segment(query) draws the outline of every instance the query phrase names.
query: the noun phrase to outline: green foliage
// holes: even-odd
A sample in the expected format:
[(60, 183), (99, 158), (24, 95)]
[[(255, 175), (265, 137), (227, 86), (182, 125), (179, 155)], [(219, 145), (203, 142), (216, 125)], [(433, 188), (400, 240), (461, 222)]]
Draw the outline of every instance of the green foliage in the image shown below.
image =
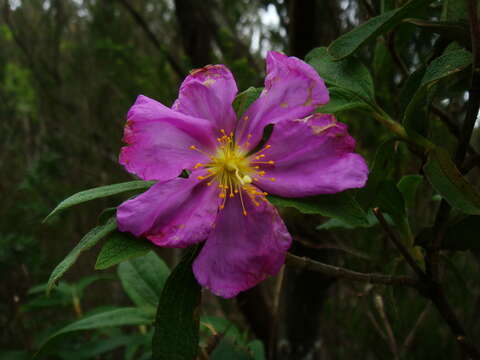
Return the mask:
[(70, 207), (86, 202), (96, 199), (110, 196), (126, 192), (141, 190), (145, 190), (152, 186), (155, 183), (152, 181), (132, 181), (123, 183), (103, 186), (83, 191), (73, 195), (64, 200), (45, 218), (44, 223), (60, 212)]
[(403, 18), (415, 15), (419, 8), (426, 5), (429, 1), (421, 0), (412, 0), (402, 7), (397, 9), (385, 12), (380, 15), (373, 18), (359, 26), (355, 29), (339, 37), (329, 46), (328, 51), (337, 61), (350, 55), (363, 44), (367, 41), (375, 38), (379, 35), (388, 31), (400, 23)]
[(313, 50), (306, 56), (305, 60), (314, 67), (321, 77), (325, 80), (328, 85), (335, 86), (341, 88), (346, 92), (352, 92), (359, 97), (368, 103), (374, 100), (374, 90), (373, 81), (369, 71), (358, 59), (351, 57), (338, 61), (331, 56), (325, 47), (321, 47)]
[(326, 194), (314, 197), (292, 199), (290, 198), (282, 198), (275, 196), (269, 195), (268, 200), (276, 206), (285, 207), (293, 207), (305, 214), (318, 214), (329, 217), (337, 218), (345, 222), (354, 226), (366, 226), (368, 223), (365, 213), (349, 192), (342, 192), (344, 193), (332, 194)]
[(119, 231), (116, 231), (109, 235), (99, 254), (94, 268), (98, 270), (103, 270), (127, 260), (147, 254), (153, 247), (151, 243), (144, 239), (135, 238), (134, 236), (128, 233), (123, 233)]
[(35, 358), (39, 358), (43, 353), (47, 351), (51, 343), (61, 336), (72, 332), (90, 330), (108, 327), (128, 326), (137, 325), (143, 325), (153, 323), (153, 313), (147, 311), (141, 308), (126, 307), (128, 308), (121, 308), (99, 312), (83, 318), (70, 324), (51, 335), (46, 342), (42, 344), (40, 352), (36, 354)]
[(406, 208), (413, 208), (415, 205), (415, 201), (417, 190), (419, 186), (423, 180), (423, 176), (419, 175), (404, 175), (400, 180), (397, 185), (398, 189), (402, 194), (405, 201)]
[(199, 310), (201, 295), (201, 289), (194, 276), (192, 270), (192, 264), (198, 253), (200, 247), (196, 246), (187, 251), (182, 260), (175, 268), (166, 283), (161, 295), (158, 305), (157, 314), (155, 322), (155, 332), (153, 340), (153, 360), (189, 360), (194, 359), (198, 351), (199, 333)]
[(130, 298), (137, 306), (156, 307), (162, 290), (167, 279), (170, 273), (168, 266), (153, 252), (149, 252), (146, 256), (138, 257), (122, 262), (118, 267), (118, 275), (125, 291)]
[[(480, 202), (478, 174), (479, 130), (474, 127), (471, 141), (465, 138), (466, 110), (474, 105), (474, 95), (466, 96), (471, 84), (472, 47), (466, 1), (385, 0), (349, 3), (346, 9), (340, 1), (297, 2), (293, 1), (239, 2), (215, 0), (207, 7), (191, 0), (189, 14), (203, 14), (188, 21), (190, 28), (182, 26), (173, 1), (52, 1), (32, 0), (6, 10), (0, 29), (0, 119), (0, 136), (3, 146), (0, 157), (2, 204), (0, 210), (0, 259), (2, 275), (0, 318), (2, 359), (28, 359), (44, 343), (39, 355), (54, 359), (191, 359), (207, 350), (211, 359), (265, 359), (265, 344), (251, 338), (253, 325), (248, 316), (240, 316), (236, 301), (218, 304), (206, 296), (200, 312), (200, 289), (191, 271), (193, 251), (172, 272), (146, 239), (139, 239), (115, 229), (115, 206), (98, 215), (98, 209), (118, 204), (128, 196), (148, 189), (153, 182), (130, 181), (117, 160), (126, 112), (140, 92), (169, 105), (175, 98), (181, 80), (200, 54), (206, 63), (224, 63), (232, 70), (241, 90), (233, 105), (239, 119), (261, 93), (263, 55), (268, 47), (277, 50), (302, 58), (308, 48), (330, 43), (328, 47), (315, 48), (305, 57), (329, 85), (330, 102), (317, 109), (347, 123), (360, 152), (371, 166), (367, 187), (334, 195), (298, 199), (268, 198), (275, 205), (299, 210), (281, 212), (295, 241), (291, 251), (305, 251), (304, 256), (361, 272), (412, 276), (406, 264), (389, 241), (371, 208), (382, 208), (388, 224), (421, 266), (430, 260), (413, 243), (413, 239), (427, 250), (442, 235), (440, 262), (441, 283), (456, 316), (466, 329), (467, 339), (478, 339), (480, 328), (475, 322), (479, 285), (475, 275), (479, 248), (477, 239)], [(459, 358), (463, 356), (440, 316), (414, 290), (335, 280), (335, 291), (327, 291), (332, 279), (302, 271), (312, 277), (307, 286), (326, 294), (318, 304), (310, 304), (302, 281), (291, 280), (294, 272), (288, 268), (281, 289), (281, 304), (276, 321), (292, 352), (299, 348), (316, 352), (308, 356), (342, 358), (385, 359)], [(304, 337), (294, 325), (303, 312), (290, 306), (293, 296), (305, 296), (299, 300), (311, 319), (320, 315), (322, 321)], [(98, 255), (95, 269), (108, 269), (118, 264), (117, 274), (108, 270), (100, 276), (88, 276), (92, 262), (78, 256), (104, 238), (105, 242)], [(66, 198), (45, 220), (62, 213), (58, 227), (39, 227), (40, 219), (66, 194), (115, 181), (128, 182), (91, 189)], [(46, 285), (30, 286), (45, 281), (51, 262), (69, 251), (67, 239), (76, 239), (94, 223), (103, 224), (90, 231), (55, 269)], [(263, 15), (277, 10), (280, 26), (262, 26)], [(129, 299), (138, 307), (129, 308), (103, 306), (108, 303), (126, 303)], [(275, 287), (267, 281), (262, 288), (277, 302)], [(455, 154), (459, 143), (467, 147), (466, 161)], [(76, 263), (73, 282), (60, 279)], [(167, 262), (175, 258), (178, 250), (163, 249)], [(444, 213), (437, 211), (443, 198), (453, 209)], [(82, 212), (61, 212), (76, 204), (82, 204)], [(188, 36), (199, 32), (202, 37), (191, 46)], [(322, 348), (304, 344), (313, 341), (322, 340)], [(319, 217), (306, 215), (321, 215), (330, 218), (319, 226)], [(304, 12), (316, 3), (321, 11)], [(272, 131), (272, 125), (264, 130), (264, 141)], [(384, 314), (378, 308), (379, 296), (384, 304)], [(259, 44), (249, 44), (251, 32)]]
[(425, 165), (423, 169), (427, 178), (435, 189), (451, 206), (460, 210), (468, 214), (476, 215), (480, 214), (480, 195), (476, 189), (461, 174), (451, 159), (449, 153), (442, 148), (437, 147), (429, 153), (428, 161)]
[(238, 119), (240, 119), (243, 114), (248, 108), (260, 95), (264, 88), (257, 88), (251, 87), (237, 95), (233, 103), (233, 107), (236, 113)]
[(48, 281), (46, 292), (50, 292), (56, 281), (63, 276), (63, 275), (76, 261), (81, 253), (89, 249), (98, 243), (102, 239), (116, 229), (116, 222), (115, 218), (111, 218), (103, 225), (101, 225), (94, 228), (83, 237), (80, 241), (62, 261), (55, 268), (52, 272)]
[(336, 113), (348, 110), (357, 109), (369, 109), (368, 104), (355, 94), (348, 90), (344, 88), (338, 87), (329, 88), (330, 101), (326, 104), (318, 108), (317, 112), (326, 113)]

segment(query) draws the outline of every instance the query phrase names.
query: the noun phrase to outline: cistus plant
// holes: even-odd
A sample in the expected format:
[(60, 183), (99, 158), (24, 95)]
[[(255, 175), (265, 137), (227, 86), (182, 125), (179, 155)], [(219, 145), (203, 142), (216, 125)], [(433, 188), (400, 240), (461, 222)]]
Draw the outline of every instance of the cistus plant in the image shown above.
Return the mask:
[[(52, 273), (46, 287), (48, 292), (84, 251), (107, 239), (97, 259), (97, 268), (124, 267), (158, 247), (186, 248), (183, 259), (170, 273), (163, 263), (143, 272), (150, 284), (158, 283), (156, 296), (125, 287), (136, 306), (108, 313), (102, 326), (138, 325), (151, 327), (144, 335), (152, 337), (151, 348), (153, 359), (204, 359), (220, 350), (229, 327), (219, 329), (200, 319), (202, 287), (223, 298), (234, 297), (278, 273), (284, 265), (347, 281), (366, 283), (365, 293), (373, 286), (406, 289), (390, 295), (422, 298), (435, 309), (465, 358), (480, 359), (478, 345), (448, 297), (448, 259), (460, 251), (478, 252), (479, 247), (472, 235), (480, 216), (480, 195), (471, 172), (478, 164), (478, 152), (470, 143), (480, 104), (480, 30), (476, 0), (463, 1), (460, 10), (449, 1), (411, 0), (396, 8), (390, 1), (382, 1), (382, 13), (332, 42), (328, 47), (315, 48), (302, 60), (276, 52), (267, 53), (264, 88), (250, 88), (239, 94), (232, 74), (225, 65), (210, 65), (191, 71), (180, 87), (178, 98), (170, 108), (140, 94), (128, 113), (119, 163), (140, 179), (83, 191), (61, 202), (48, 218), (74, 205), (102, 197), (131, 192), (135, 195), (102, 215), (103, 222), (86, 235)], [(319, 225), (318, 230), (377, 228), (396, 251), (395, 264), (372, 264), (372, 272), (360, 272), (292, 253), (292, 236), (288, 230), (291, 207), (304, 214), (316, 214), (331, 219)], [(366, 160), (355, 151), (355, 143), (341, 119), (356, 119), (356, 126), (372, 126), (379, 132), (377, 155)], [(422, 320), (412, 325), (401, 349), (386, 314), (383, 296), (375, 295), (374, 305), (385, 328), (383, 335), (394, 359), (408, 358), (408, 349)], [(430, 34), (429, 51), (418, 53), (418, 58), (407, 62), (401, 57), (413, 28)], [(244, 339), (224, 351), (231, 356), (260, 359), (264, 356), (257, 346)], [(381, 68), (387, 60), (399, 67), (401, 75), (382, 82)], [(64, 332), (91, 328), (87, 317), (54, 334), (45, 344)], [(272, 290), (274, 309), (277, 313), (283, 274)], [(398, 153), (409, 154), (414, 165), (402, 170), (398, 163)], [(270, 358), (276, 357), (275, 335), (264, 345)], [(447, 106), (450, 98), (455, 98), (462, 108), (452, 117)], [(429, 18), (429, 8), (443, 6), (443, 19)], [(373, 66), (366, 66), (358, 57), (363, 50), (370, 51)], [(424, 203), (430, 203), (422, 219), (415, 219)], [(398, 93), (398, 98), (385, 96), (386, 90)], [(149, 263), (161, 261), (151, 252)], [(392, 38), (396, 32), (404, 37), (401, 42)], [(370, 259), (367, 244), (362, 258)], [(211, 334), (200, 337), (202, 326)], [(306, 241), (293, 235), (293, 243)], [(368, 139), (357, 138), (359, 144)]]

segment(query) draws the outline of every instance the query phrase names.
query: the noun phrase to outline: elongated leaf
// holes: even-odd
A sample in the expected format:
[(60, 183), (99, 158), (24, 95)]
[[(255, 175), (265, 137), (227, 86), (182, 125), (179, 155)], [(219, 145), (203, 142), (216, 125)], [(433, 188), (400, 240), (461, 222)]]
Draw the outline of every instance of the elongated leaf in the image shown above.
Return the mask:
[(402, 224), (406, 217), (405, 203), (402, 195), (398, 189), (395, 182), (391, 180), (385, 180), (378, 186), (377, 192), (374, 203), (378, 206), (384, 211), (391, 215), (394, 222), (398, 225)]
[(357, 27), (353, 30), (337, 38), (328, 48), (329, 53), (337, 60), (344, 58), (350, 55), (368, 40), (388, 31), (400, 23), (404, 18), (414, 16), (420, 7), (425, 6), (430, 1), (420, 0), (412, 0), (402, 7), (391, 11), (386, 12), (369, 20), (363, 24)]
[(406, 206), (409, 208), (413, 208), (415, 204), (415, 198), (418, 186), (423, 182), (423, 176), (419, 175), (404, 175), (400, 180), (397, 185), (397, 187), (402, 194), (405, 201)]
[(121, 263), (118, 267), (118, 273), (124, 289), (134, 303), (139, 306), (147, 306), (156, 307), (162, 290), (166, 280), (171, 272), (162, 259), (157, 256), (154, 252), (150, 252), (146, 255), (141, 257), (137, 257)]
[(131, 307), (120, 308), (90, 315), (72, 323), (61, 329), (49, 337), (46, 342), (42, 345), (40, 351), (35, 355), (38, 357), (47, 350), (48, 345), (54, 340), (62, 335), (73, 332), (109, 327), (113, 327), (131, 325), (138, 325), (149, 324), (153, 322), (153, 313), (145, 311), (144, 309)]
[(51, 274), (47, 284), (47, 293), (49, 293), (52, 288), (57, 280), (62, 277), (65, 272), (74, 264), (79, 256), (83, 251), (87, 250), (95, 245), (103, 238), (115, 230), (117, 226), (116, 220), (113, 216), (104, 225), (98, 226), (94, 228), (83, 237), (80, 241), (53, 271)]
[(394, 163), (393, 159), (395, 155), (395, 139), (388, 139), (379, 146), (376, 153), (374, 162), (370, 169), (367, 185), (358, 192), (356, 199), (363, 209), (367, 209), (371, 207), (376, 197), (380, 185), (388, 176), (393, 163)]
[(264, 88), (257, 88), (251, 87), (237, 95), (233, 103), (233, 107), (237, 115), (237, 118), (240, 118), (247, 109), (260, 95)]
[(450, 205), (468, 214), (475, 215), (480, 215), (480, 195), (476, 189), (463, 177), (450, 158), (449, 154), (445, 149), (436, 147), (430, 151), (428, 161), (423, 168), (425, 175), (433, 187), (439, 194), (443, 196)]
[(131, 181), (122, 183), (98, 187), (80, 192), (73, 195), (64, 200), (45, 218), (43, 222), (47, 222), (53, 216), (66, 209), (75, 205), (96, 199), (110, 196), (121, 193), (130, 191), (147, 189), (155, 183), (154, 181)]
[(364, 101), (356, 95), (350, 91), (346, 89), (338, 87), (331, 87), (329, 90), (330, 97), (330, 101), (326, 104), (317, 109), (318, 112), (326, 114), (332, 114), (337, 113), (343, 111), (355, 109), (369, 109), (369, 105)]
[(349, 193), (343, 192), (344, 193), (332, 194), (327, 194), (314, 197), (302, 198), (283, 198), (270, 195), (268, 196), (268, 200), (273, 204), (280, 207), (291, 207), (295, 208), (301, 212), (307, 214), (319, 214), (328, 217), (337, 218), (342, 220), (353, 226), (368, 226), (367, 215), (355, 200)]
[(201, 289), (194, 276), (192, 270), (192, 264), (200, 248), (196, 246), (188, 250), (181, 262), (177, 265), (168, 279), (162, 292), (158, 308), (155, 326), (155, 330), (152, 347), (153, 349), (153, 360), (194, 360), (198, 351), (199, 333), (199, 310), (201, 295)]
[(461, 71), (468, 67), (472, 62), (472, 54), (468, 51), (464, 49), (457, 49), (459, 50), (447, 51), (441, 56), (432, 61), (430, 65), (427, 68), (422, 80), (421, 86), (430, 86), (434, 83), (457, 72)]
[(116, 231), (109, 235), (99, 254), (95, 265), (95, 269), (102, 270), (118, 264), (126, 260), (136, 257), (146, 255), (153, 247), (152, 243), (142, 238), (137, 238), (128, 233), (124, 233), (119, 231)]
[(402, 21), (413, 24), (425, 30), (438, 34), (443, 37), (449, 40), (458, 42), (465, 46), (471, 43), (470, 36), (470, 32), (467, 23), (462, 22), (444, 21), (431, 21), (422, 19), (412, 18), (407, 18)]
[[(428, 114), (429, 108), (434, 92), (432, 89), (437, 82), (455, 73), (463, 70), (469, 66), (472, 62), (472, 57), (471, 53), (463, 49), (448, 51), (436, 59), (427, 67), (420, 83), (420, 87), (416, 91), (412, 99), (405, 110), (403, 122), (407, 132), (412, 133), (412, 131), (422, 135), (426, 135), (428, 128)], [(415, 72), (412, 76), (416, 76)]]
[(336, 61), (327, 51), (326, 47), (321, 47), (313, 49), (305, 58), (308, 63), (313, 66), (322, 78), (330, 85), (346, 89), (356, 94), (367, 101), (374, 99), (373, 81), (370, 73), (364, 65), (353, 57), (339, 61)]

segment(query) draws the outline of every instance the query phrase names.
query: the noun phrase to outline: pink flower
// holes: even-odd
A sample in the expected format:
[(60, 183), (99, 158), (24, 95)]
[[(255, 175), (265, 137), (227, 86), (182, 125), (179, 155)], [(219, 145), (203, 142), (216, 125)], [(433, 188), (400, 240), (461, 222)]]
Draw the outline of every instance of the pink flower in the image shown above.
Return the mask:
[[(158, 246), (182, 248), (202, 241), (206, 242), (193, 265), (193, 271), (199, 283), (217, 295), (228, 298), (254, 286), (269, 276), (276, 274), (284, 262), (286, 252), (291, 243), (291, 237), (277, 211), (266, 199), (267, 192), (284, 197), (299, 197), (340, 192), (346, 189), (363, 187), (367, 178), (368, 169), (362, 157), (354, 153), (355, 140), (348, 134), (346, 125), (337, 122), (332, 115), (312, 114), (317, 107), (329, 101), (329, 95), (323, 81), (309, 65), (298, 59), (271, 51), (267, 57), (267, 72), (264, 91), (238, 120), (231, 105), (237, 93), (237, 86), (230, 71), (223, 65), (210, 65), (192, 72), (182, 83), (178, 97), (171, 109), (141, 94), (129, 111), (124, 136), (127, 145), (121, 149), (120, 162), (128, 171), (145, 180), (158, 180), (156, 184), (144, 193), (120, 205), (117, 211), (118, 229), (145, 237)], [(265, 145), (253, 154), (262, 137), (264, 128), (269, 124), (274, 124), (273, 132)], [(185, 168), (191, 173), (187, 179), (178, 177)]]

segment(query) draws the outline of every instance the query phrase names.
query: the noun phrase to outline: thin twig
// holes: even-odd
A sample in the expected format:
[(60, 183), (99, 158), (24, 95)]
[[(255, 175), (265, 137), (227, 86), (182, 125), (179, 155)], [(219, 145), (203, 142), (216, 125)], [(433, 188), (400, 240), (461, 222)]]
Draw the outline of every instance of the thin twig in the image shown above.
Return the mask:
[(424, 320), (431, 307), (431, 303), (428, 303), (425, 307), (421, 314), (419, 316), (415, 324), (407, 336), (402, 346), (400, 353), (402, 356), (407, 353), (413, 343), (414, 340), (417, 332)]
[(386, 331), (388, 344), (393, 355), (395, 360), (397, 360), (399, 356), (397, 343), (389, 320), (385, 310), (383, 299), (380, 294), (374, 295), (374, 304), (377, 311), (384, 325)]
[(130, 14), (138, 25), (140, 26), (147, 36), (147, 37), (157, 49), (159, 51), (164, 55), (167, 61), (178, 76), (182, 78), (186, 75), (187, 71), (180, 66), (176, 60), (162, 45), (149, 26), (145, 20), (135, 8), (126, 0), (117, 0)]
[(381, 210), (378, 208), (374, 208), (373, 211), (374, 214), (377, 218), (380, 224), (386, 233), (388, 237), (394, 244), (406, 261), (414, 271), (420, 279), (425, 278), (425, 274), (407, 249), (403, 244), (396, 236), (386, 221)]
[(395, 285), (400, 285), (412, 287), (417, 287), (418, 281), (413, 278), (405, 276), (394, 276), (372, 273), (363, 273), (354, 271), (340, 267), (326, 264), (304, 257), (300, 257), (289, 253), (287, 253), (286, 264), (292, 266), (311, 271), (315, 271), (337, 278), (341, 278), (361, 282), (365, 282), (374, 284)]

